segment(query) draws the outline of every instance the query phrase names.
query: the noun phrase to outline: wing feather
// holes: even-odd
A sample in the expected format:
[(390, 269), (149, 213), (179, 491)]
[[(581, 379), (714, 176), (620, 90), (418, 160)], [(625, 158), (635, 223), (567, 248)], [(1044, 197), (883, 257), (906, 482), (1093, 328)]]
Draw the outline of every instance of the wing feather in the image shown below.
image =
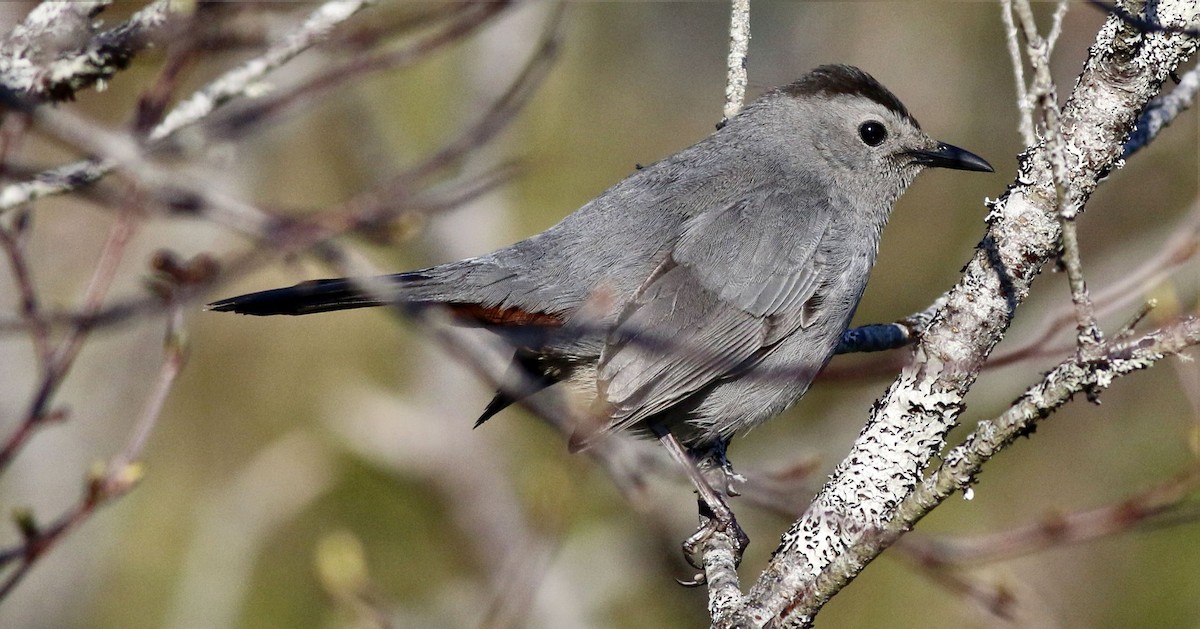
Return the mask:
[(715, 208), (692, 219), (665, 261), (627, 304), (600, 357), (598, 376), (599, 396), (608, 406), (611, 420), (605, 431), (627, 428), (665, 410), (712, 383), (740, 372), (776, 343), (812, 320), (804, 311), (825, 277), (818, 248), (830, 224), (829, 206), (799, 191), (758, 191), (724, 208)]

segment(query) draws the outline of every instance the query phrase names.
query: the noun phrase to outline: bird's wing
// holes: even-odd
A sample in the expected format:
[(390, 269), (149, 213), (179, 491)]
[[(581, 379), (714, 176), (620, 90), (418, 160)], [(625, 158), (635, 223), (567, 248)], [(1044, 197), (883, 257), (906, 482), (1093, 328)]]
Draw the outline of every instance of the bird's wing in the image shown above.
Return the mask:
[(832, 222), (828, 203), (798, 191), (758, 191), (724, 208), (717, 208), (692, 219), (672, 251), (626, 307), (602, 354), (598, 366), (598, 392), (609, 413), (609, 423), (602, 432), (629, 427), (671, 406), (714, 381), (737, 373), (776, 342), (812, 321), (810, 304), (824, 274), (819, 245)]

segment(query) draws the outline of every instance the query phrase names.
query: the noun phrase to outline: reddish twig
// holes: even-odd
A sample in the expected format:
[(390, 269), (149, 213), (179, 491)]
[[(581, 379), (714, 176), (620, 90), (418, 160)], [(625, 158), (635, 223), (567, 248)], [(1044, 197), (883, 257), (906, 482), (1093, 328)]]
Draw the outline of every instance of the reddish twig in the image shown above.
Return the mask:
[(66, 535), (90, 517), (100, 507), (132, 490), (142, 478), (142, 468), (136, 461), (140, 456), (149, 435), (160, 417), (166, 398), (186, 360), (186, 354), (182, 329), (182, 308), (177, 304), (170, 309), (163, 360), (156, 383), (146, 401), (123, 450), (103, 469), (88, 478), (83, 495), (77, 504), (46, 527), (39, 526), (31, 513), (19, 514), (17, 520), (25, 540), (19, 545), (0, 551), (0, 568), (18, 561), (16, 566), (0, 583), (0, 600), (4, 599), (23, 579), (38, 560)]
[[(19, 426), (9, 435), (0, 451), (0, 474), (5, 470), (35, 429), (56, 415), (49, 412), (49, 406), (71, 367), (91, 328), (83, 323), (72, 327), (54, 349), (47, 362), (38, 386)], [(117, 267), (123, 257), (129, 240), (136, 228), (134, 217), (136, 211), (132, 205), (119, 215), (112, 227), (83, 297), (80, 312), (84, 321), (99, 312), (114, 278)]]
[(999, 532), (959, 538), (907, 536), (896, 545), (923, 564), (941, 566), (958, 566), (993, 562), (1030, 554), (1050, 548), (1090, 541), (1136, 529), (1150, 527), (1164, 522), (1174, 524), (1183, 521), (1195, 521), (1200, 515), (1197, 505), (1185, 501), (1200, 488), (1200, 466), (1192, 466), (1164, 481), (1115, 503), (1065, 514), (1051, 513), (1040, 520)]
[(28, 225), (28, 213), (23, 211), (15, 219), (13, 229), (0, 228), (0, 248), (4, 249), (21, 300), (20, 311), (22, 320), (26, 325), (34, 348), (39, 370), (45, 372), (50, 364), (51, 356), (49, 327), (42, 316), (40, 302), (25, 255), (25, 237)]
[[(383, 223), (421, 214), (432, 214), (456, 207), (490, 190), (504, 180), (499, 176), (511, 171), (502, 169), (472, 179), (456, 191), (441, 198), (424, 198), (411, 191), (418, 182), (457, 163), (468, 154), (493, 139), (513, 118), (545, 77), (558, 49), (561, 22), (556, 18), (526, 65), (506, 90), (473, 125), (422, 162), (390, 178), (380, 186), (335, 207), (312, 213), (312, 219), (284, 219), (285, 213), (253, 208), (276, 221), (268, 231), (256, 234), (270, 249), (258, 247), (225, 264), (221, 277), (232, 277), (258, 267), (282, 253), (289, 254), (306, 250), (349, 232), (370, 232)], [(124, 323), (132, 318), (152, 315), (161, 310), (161, 302), (153, 298), (140, 298), (112, 305), (100, 311), (44, 312), (43, 317), (49, 326), (83, 327), (93, 329)], [(238, 208), (221, 207), (221, 199), (212, 197), (205, 189), (184, 190), (178, 187), (167, 189), (150, 187), (142, 190), (149, 200), (187, 207), (189, 213), (199, 215), (229, 227), (236, 227), (236, 221), (226, 222), (227, 217), (236, 215)], [(0, 322), (0, 333), (24, 332), (27, 326), (24, 322)], [(202, 293), (196, 286), (181, 289), (179, 300), (196, 301)]]

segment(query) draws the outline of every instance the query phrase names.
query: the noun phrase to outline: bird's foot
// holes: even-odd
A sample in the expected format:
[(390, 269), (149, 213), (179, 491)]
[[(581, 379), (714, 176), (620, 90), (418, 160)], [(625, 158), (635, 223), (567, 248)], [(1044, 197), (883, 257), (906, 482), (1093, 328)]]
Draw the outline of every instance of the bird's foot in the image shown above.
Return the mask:
[(728, 536), (731, 542), (735, 565), (739, 565), (744, 553), (750, 542), (749, 538), (737, 522), (732, 512), (722, 501), (716, 509), (701, 500), (699, 506), (702, 523), (696, 531), (682, 543), (683, 554), (690, 565), (701, 571), (689, 580), (676, 580), (685, 587), (697, 587), (705, 584), (704, 560), (705, 544), (718, 532)]
[(732, 480), (745, 481), (734, 473), (725, 455), (725, 443), (706, 446), (703, 450), (687, 452), (673, 435), (664, 427), (656, 426), (655, 430), (661, 443), (672, 457), (683, 466), (685, 472), (693, 484), (698, 495), (699, 515), (702, 523), (698, 530), (683, 543), (683, 552), (688, 562), (702, 572), (689, 581), (679, 581), (682, 585), (693, 587), (705, 584), (703, 556), (708, 542), (718, 531), (731, 539), (735, 565), (739, 565), (745, 549), (749, 543), (749, 538), (737, 523), (733, 513), (719, 493), (713, 489), (701, 469), (704, 460), (712, 459), (708, 467), (721, 475), (726, 494), (737, 495), (732, 486)]

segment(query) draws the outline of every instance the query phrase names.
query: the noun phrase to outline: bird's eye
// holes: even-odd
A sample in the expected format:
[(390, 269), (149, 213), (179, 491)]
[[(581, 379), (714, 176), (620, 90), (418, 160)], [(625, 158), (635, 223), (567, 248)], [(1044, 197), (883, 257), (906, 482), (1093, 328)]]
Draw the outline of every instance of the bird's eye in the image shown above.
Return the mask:
[(870, 146), (879, 146), (887, 137), (887, 130), (882, 123), (873, 120), (863, 123), (859, 128), (859, 135), (863, 142)]

